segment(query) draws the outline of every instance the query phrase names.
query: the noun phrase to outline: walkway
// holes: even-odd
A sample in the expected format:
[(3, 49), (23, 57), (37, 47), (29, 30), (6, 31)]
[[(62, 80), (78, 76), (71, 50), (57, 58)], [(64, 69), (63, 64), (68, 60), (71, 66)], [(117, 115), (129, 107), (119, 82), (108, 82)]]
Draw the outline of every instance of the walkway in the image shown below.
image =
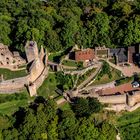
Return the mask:
[(119, 66), (114, 64), (107, 60), (105, 60), (108, 64), (114, 68), (119, 70), (120, 71), (121, 71), (124, 76), (130, 77), (134, 75), (134, 73), (140, 73), (140, 68), (139, 67), (134, 65), (134, 64), (129, 65), (131, 66)]
[(104, 84), (97, 85), (89, 86), (86, 87), (85, 90), (89, 90), (94, 89), (95, 90), (99, 90), (107, 88), (111, 88), (115, 87), (115, 81), (112, 81), (112, 82)]
[(93, 73), (84, 81), (77, 87), (78, 90), (81, 89), (93, 79), (97, 74), (100, 70), (102, 66), (102, 64), (100, 62), (95, 72)]

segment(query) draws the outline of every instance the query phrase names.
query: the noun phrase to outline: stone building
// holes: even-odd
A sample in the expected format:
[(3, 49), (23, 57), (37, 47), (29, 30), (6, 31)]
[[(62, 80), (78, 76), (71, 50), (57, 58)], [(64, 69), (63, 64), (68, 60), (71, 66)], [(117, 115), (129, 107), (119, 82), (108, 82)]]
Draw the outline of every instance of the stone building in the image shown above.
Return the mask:
[(12, 68), (16, 68), (21, 65), (25, 64), (26, 62), (20, 55), (18, 52), (11, 52), (8, 47), (9, 46), (4, 45), (0, 43), (0, 67), (5, 67), (9, 68), (7, 67)]
[(89, 49), (80, 50), (75, 52), (75, 60), (78, 61), (86, 61), (93, 60), (95, 58), (95, 54), (93, 49), (87, 48)]

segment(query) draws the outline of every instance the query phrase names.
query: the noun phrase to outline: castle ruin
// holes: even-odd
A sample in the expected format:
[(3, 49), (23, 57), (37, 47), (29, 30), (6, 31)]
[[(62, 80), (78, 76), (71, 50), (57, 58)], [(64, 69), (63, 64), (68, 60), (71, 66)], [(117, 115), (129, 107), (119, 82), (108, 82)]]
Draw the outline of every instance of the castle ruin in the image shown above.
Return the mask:
[[(13, 93), (18, 92), (24, 89), (25, 88), (27, 88), (31, 96), (37, 95), (37, 89), (40, 87), (47, 76), (48, 74), (48, 69), (47, 65), (48, 57), (42, 46), (40, 52), (38, 50), (37, 43), (33, 41), (29, 41), (26, 43), (25, 50), (27, 59), (27, 63), (30, 64), (29, 71), (28, 69), (29, 73), (27, 76), (3, 81), (0, 82), (0, 93)], [(12, 54), (9, 50), (8, 53), (10, 57), (10, 54), (12, 59), (13, 58), (15, 57), (12, 57)], [(8, 50), (6, 47), (5, 52)], [(3, 59), (2, 61), (1, 59), (2, 63), (4, 63)], [(11, 66), (10, 64), (9, 62), (9, 66)]]
[(9, 48), (5, 45), (4, 46), (1, 42), (0, 44), (0, 67), (4, 68), (15, 69), (19, 67), (21, 65), (25, 64), (26, 62), (20, 55), (17, 51), (12, 52), (14, 53), (10, 52)]

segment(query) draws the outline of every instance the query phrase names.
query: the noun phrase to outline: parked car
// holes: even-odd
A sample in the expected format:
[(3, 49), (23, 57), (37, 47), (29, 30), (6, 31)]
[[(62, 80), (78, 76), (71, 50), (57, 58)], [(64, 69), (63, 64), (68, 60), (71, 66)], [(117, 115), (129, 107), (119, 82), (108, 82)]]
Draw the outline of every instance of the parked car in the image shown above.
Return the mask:
[(132, 87), (137, 88), (140, 86), (139, 82), (135, 81), (133, 82), (132, 83)]

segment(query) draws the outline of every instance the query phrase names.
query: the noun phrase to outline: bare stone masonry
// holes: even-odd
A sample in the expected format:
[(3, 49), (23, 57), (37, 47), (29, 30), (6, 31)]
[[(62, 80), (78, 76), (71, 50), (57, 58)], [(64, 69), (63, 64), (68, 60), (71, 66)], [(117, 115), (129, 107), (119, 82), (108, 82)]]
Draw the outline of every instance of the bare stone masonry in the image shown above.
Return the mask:
[[(40, 87), (46, 77), (47, 77), (48, 73), (48, 66), (47, 68), (48, 57), (42, 46), (40, 52), (38, 50), (37, 43), (33, 41), (29, 41), (26, 43), (25, 50), (28, 63), (31, 63), (31, 65), (29, 69), (29, 74), (27, 76), (3, 81), (0, 82), (0, 93), (13, 93), (18, 92), (22, 90), (26, 87), (28, 90), (30, 94), (30, 96), (33, 96), (37, 94), (36, 90)], [(12, 57), (12, 53), (6, 48), (8, 47), (1, 47), (2, 49), (5, 48), (5, 51), (3, 52), (8, 52), (8, 56), (11, 56), (9, 59), (15, 58), (13, 57)], [(2, 61), (2, 65), (4, 63), (3, 59), (0, 59)], [(17, 52), (16, 55), (17, 56), (18, 56)], [(0, 45), (3, 46), (5, 45)]]

